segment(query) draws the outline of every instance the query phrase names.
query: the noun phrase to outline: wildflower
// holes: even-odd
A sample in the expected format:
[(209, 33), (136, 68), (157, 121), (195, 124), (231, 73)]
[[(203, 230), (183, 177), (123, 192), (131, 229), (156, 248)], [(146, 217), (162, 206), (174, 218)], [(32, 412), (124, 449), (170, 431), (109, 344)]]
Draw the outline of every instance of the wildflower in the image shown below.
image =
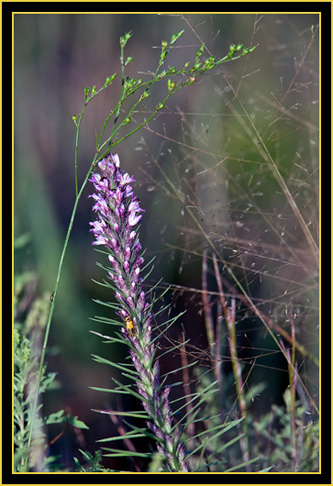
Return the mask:
[(111, 265), (109, 276), (117, 290), (116, 295), (117, 299), (121, 305), (120, 316), (124, 319), (133, 315), (136, 324), (141, 323), (147, 323), (148, 316), (142, 305), (143, 296), (142, 281), (140, 277), (140, 267), (144, 260), (140, 255), (141, 247), (136, 231), (132, 229), (141, 219), (141, 214), (144, 210), (140, 208), (139, 200), (134, 196), (130, 183), (134, 182), (133, 178), (119, 169), (119, 159), (117, 155), (110, 154), (98, 164), (101, 174), (93, 173), (90, 180), (94, 185), (96, 192), (90, 196), (96, 201), (92, 209), (97, 215), (97, 220), (90, 223), (95, 239), (92, 245), (102, 245), (107, 247), (110, 253), (108, 259)]
[(130, 344), (130, 355), (139, 377), (136, 383), (139, 393), (143, 399), (142, 404), (149, 417), (148, 426), (154, 434), (158, 443), (157, 448), (162, 455), (169, 470), (187, 472), (188, 468), (183, 447), (179, 440), (180, 435), (178, 429), (173, 427), (168, 396), (170, 390), (168, 386), (162, 390), (160, 382), (159, 363), (154, 359), (155, 347), (151, 339), (152, 330), (151, 323), (152, 319), (151, 306), (148, 302), (142, 284), (141, 267), (144, 261), (141, 252), (142, 248), (140, 243), (136, 226), (141, 220), (143, 210), (140, 206), (139, 200), (134, 196), (131, 184), (136, 181), (128, 174), (121, 170), (118, 155), (109, 154), (97, 164), (101, 173), (93, 173), (90, 180), (95, 188), (95, 193), (90, 196), (96, 201), (92, 209), (97, 215), (96, 221), (90, 223), (95, 240), (92, 245), (104, 245), (109, 251), (108, 260), (111, 266), (108, 270), (119, 306), (118, 313), (127, 325), (122, 328), (122, 332)]

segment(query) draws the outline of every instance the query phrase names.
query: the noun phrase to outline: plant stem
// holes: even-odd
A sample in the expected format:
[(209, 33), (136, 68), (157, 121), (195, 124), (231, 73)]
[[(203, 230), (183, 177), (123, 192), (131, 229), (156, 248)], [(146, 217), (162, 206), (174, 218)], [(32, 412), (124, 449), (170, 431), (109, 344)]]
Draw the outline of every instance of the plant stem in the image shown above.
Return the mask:
[[(247, 431), (246, 412), (246, 404), (244, 396), (244, 387), (241, 369), (238, 358), (237, 351), (236, 324), (235, 320), (236, 312), (236, 303), (235, 298), (232, 298), (231, 303), (231, 308), (228, 309), (224, 294), (222, 282), (217, 260), (215, 253), (213, 253), (213, 259), (215, 275), (224, 316), (229, 338), (229, 346), (231, 359), (237, 394), (237, 399), (239, 403), (240, 414), (243, 419), (242, 424), (242, 428), (244, 435), (240, 441), (244, 462), (249, 462), (249, 448)], [(250, 465), (246, 464), (246, 470), (250, 473)]]
[[(35, 395), (33, 399), (32, 411), (28, 442), (28, 448), (31, 446), (32, 436), (38, 403), (39, 392), (43, 371), (45, 356), (52, 319), (57, 295), (63, 266), (64, 260), (72, 229), (77, 208), (79, 201), (94, 165), (97, 157), (97, 154), (96, 154), (79, 192), (76, 197), (73, 208), (70, 221), (65, 240), (60, 259), (58, 269), (55, 286), (52, 294), (52, 298), (49, 315), (45, 331), (44, 341), (41, 354), (38, 374), (36, 384)], [(28, 457), (26, 457), (26, 465), (27, 463)]]

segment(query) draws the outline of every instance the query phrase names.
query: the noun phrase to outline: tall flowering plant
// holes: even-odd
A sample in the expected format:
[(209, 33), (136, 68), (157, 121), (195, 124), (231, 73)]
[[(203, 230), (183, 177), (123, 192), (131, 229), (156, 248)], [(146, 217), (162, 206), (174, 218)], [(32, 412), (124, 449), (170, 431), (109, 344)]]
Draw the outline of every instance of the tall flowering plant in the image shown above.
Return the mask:
[(109, 264), (108, 275), (118, 303), (117, 312), (126, 325), (120, 329), (130, 349), (130, 355), (137, 374), (136, 383), (143, 407), (148, 416), (147, 425), (156, 438), (158, 450), (162, 456), (168, 471), (188, 472), (189, 470), (180, 436), (179, 428), (172, 424), (172, 416), (168, 397), (170, 388), (162, 386), (160, 382), (159, 362), (155, 358), (155, 346), (152, 341), (152, 308), (143, 289), (142, 265), (144, 261), (142, 255), (137, 226), (141, 219), (143, 210), (140, 206), (139, 200), (134, 196), (131, 184), (136, 180), (120, 169), (119, 156), (110, 154), (97, 164), (101, 173), (93, 173), (90, 179), (96, 191), (91, 196), (95, 201), (93, 209), (97, 216), (96, 220), (90, 223), (95, 239), (92, 245), (102, 245), (107, 248)]
[[(240, 44), (231, 44), (226, 55), (217, 59), (211, 55), (204, 60), (208, 51), (204, 44), (195, 52), (195, 59), (186, 61), (181, 67), (171, 66), (164, 69), (165, 61), (171, 49), (185, 31), (181, 31), (171, 36), (170, 41), (162, 41), (159, 60), (148, 79), (136, 79), (126, 75), (126, 67), (133, 57), (124, 55), (124, 49), (131, 36), (129, 32), (120, 38), (121, 90), (119, 96), (111, 97), (117, 101), (110, 109), (98, 136), (96, 132), (96, 152), (80, 187), (78, 183), (78, 153), (81, 125), (88, 106), (99, 94), (112, 85), (117, 73), (106, 76), (104, 83), (99, 89), (84, 87), (84, 103), (80, 113), (71, 116), (76, 127), (74, 164), (75, 176), (75, 199), (58, 266), (57, 274), (50, 298), (50, 305), (36, 379), (36, 391), (29, 404), (29, 418), (24, 425), (25, 432), (23, 440), (16, 436), (22, 434), (19, 427), (15, 433), (18, 455), (22, 460), (18, 467), (20, 472), (28, 471), (35, 430), (39, 431), (38, 419), (39, 401), (44, 390), (43, 381), (48, 341), (66, 255), (79, 203), (89, 179), (94, 185), (96, 192), (92, 196), (95, 200), (94, 210), (97, 214), (97, 220), (91, 224), (96, 240), (93, 244), (107, 247), (110, 266), (107, 270), (111, 283), (103, 283), (113, 289), (118, 303), (106, 305), (115, 308), (126, 326), (122, 328), (122, 333), (111, 339), (114, 343), (121, 341), (128, 344), (136, 372), (115, 363), (109, 363), (125, 371), (136, 380), (139, 393), (125, 386), (116, 388), (115, 392), (131, 393), (141, 398), (148, 417), (149, 433), (153, 432), (168, 469), (172, 471), (188, 471), (182, 444), (180, 444), (178, 426), (173, 426), (168, 398), (169, 389), (160, 385), (158, 362), (154, 359), (156, 350), (151, 335), (152, 309), (143, 290), (142, 264), (143, 260), (136, 227), (142, 217), (139, 202), (134, 196), (130, 184), (135, 181), (127, 174), (120, 170), (118, 157), (107, 152), (154, 120), (156, 115), (176, 92), (195, 83), (196, 79), (223, 64), (249, 55), (256, 47), (247, 48)], [(186, 396), (186, 407), (192, 406), (191, 410), (182, 415), (181, 423), (185, 431), (202, 403), (215, 392), (209, 384), (202, 392)], [(144, 115), (129, 129), (133, 112), (140, 113), (140, 107), (144, 106), (152, 87), (160, 82), (160, 98), (149, 116)], [(18, 421), (27, 406), (24, 395), (19, 394), (14, 406)], [(199, 434), (199, 448), (191, 447), (192, 451), (187, 453), (187, 459), (194, 456), (201, 447), (200, 458), (204, 457), (203, 435)], [(104, 157), (99, 164), (100, 174), (92, 174), (97, 159)], [(209, 438), (204, 444), (211, 444), (210, 429), (205, 432)], [(89, 454), (85, 454), (85, 458), (95, 465)], [(182, 204), (181, 193), (173, 187)], [(191, 469), (195, 471), (195, 464), (191, 458)], [(94, 357), (97, 361), (104, 362), (102, 358)], [(15, 378), (20, 379), (20, 368)], [(112, 320), (106, 321), (114, 324), (120, 324)], [(119, 113), (124, 113), (125, 117), (119, 117)], [(16, 354), (21, 349), (17, 345)], [(21, 368), (25, 364), (20, 360)], [(192, 434), (191, 441), (195, 439)]]

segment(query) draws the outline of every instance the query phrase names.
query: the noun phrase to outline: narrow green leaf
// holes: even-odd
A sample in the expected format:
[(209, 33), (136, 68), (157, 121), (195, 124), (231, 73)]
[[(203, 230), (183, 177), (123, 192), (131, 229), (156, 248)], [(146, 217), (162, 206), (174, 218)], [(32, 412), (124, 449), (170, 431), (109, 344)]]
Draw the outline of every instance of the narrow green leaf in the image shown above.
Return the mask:
[(77, 416), (71, 417), (68, 416), (68, 422), (73, 426), (82, 429), (88, 429), (89, 431), (89, 427), (82, 421), (77, 418)]
[(242, 463), (235, 466), (224, 471), (225, 473), (228, 472), (232, 472), (237, 470), (238, 469), (246, 467), (248, 465), (258, 461), (259, 459), (260, 461), (260, 457), (257, 457), (253, 459)]
[(114, 391), (114, 389), (112, 389), (97, 387), (89, 386), (89, 389), (96, 391), (111, 393), (115, 392)]
[(152, 456), (152, 452), (142, 453), (132, 451), (128, 451), (124, 450), (125, 451), (115, 449), (111, 449), (103, 447), (101, 448), (106, 451), (111, 451), (111, 453), (107, 454), (103, 454), (104, 457), (140, 457), (147, 458)]
[(96, 355), (92, 355), (92, 357), (95, 361), (100, 363), (109, 365), (126, 372), (127, 373), (133, 378), (133, 375), (137, 376), (139, 374), (135, 371), (133, 371), (128, 367), (131, 365), (121, 365), (118, 363), (116, 363)]
[(181, 30), (178, 34), (174, 34), (172, 35), (170, 43), (171, 45), (175, 43), (180, 37), (184, 32), (184, 30)]
[(214, 454), (216, 454), (220, 453), (225, 450), (232, 445), (237, 442), (244, 437), (245, 437), (245, 434), (240, 434), (226, 443), (224, 444), (219, 448), (215, 451), (214, 450)]
[(119, 393), (130, 394), (135, 397), (140, 401), (147, 401), (148, 403), (148, 400), (146, 400), (138, 393), (132, 388), (132, 385), (125, 385), (121, 384), (118, 380), (114, 379), (113, 380), (118, 386), (118, 388), (114, 389), (115, 393)]
[[(160, 376), (162, 377), (160, 378), (167, 377), (180, 371), (184, 369), (187, 369), (191, 367), (196, 365), (198, 362), (199, 361), (194, 361), (196, 362), (189, 363), (186, 365), (182, 367), (180, 367), (176, 369), (174, 369)], [(167, 351), (171, 352), (175, 349), (173, 348)], [(183, 344), (184, 343), (181, 343), (181, 347)], [(178, 346), (174, 348), (177, 349)]]
[(141, 438), (147, 436), (143, 433), (134, 433), (130, 431), (131, 432), (128, 432), (123, 435), (114, 437), (115, 436), (97, 440), (96, 442), (101, 442), (99, 443), (108, 442), (119, 441), (119, 440), (123, 441), (125, 439), (132, 439)]
[(93, 409), (91, 410), (94, 412), (101, 413), (101, 414), (118, 416), (136, 418), (148, 420), (149, 418), (146, 413), (145, 411), (140, 412), (136, 411), (136, 412), (112, 411)]

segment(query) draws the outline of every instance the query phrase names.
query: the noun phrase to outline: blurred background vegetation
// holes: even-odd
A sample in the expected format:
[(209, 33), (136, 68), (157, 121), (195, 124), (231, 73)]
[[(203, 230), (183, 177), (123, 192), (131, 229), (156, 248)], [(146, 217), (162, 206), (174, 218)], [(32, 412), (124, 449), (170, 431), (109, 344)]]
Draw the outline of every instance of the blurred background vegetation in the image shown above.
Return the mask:
[[(250, 295), (280, 324), (292, 313), (298, 316), (297, 338), (311, 353), (318, 354), (318, 308), (314, 259), (304, 235), (276, 181), (264, 163), (260, 145), (235, 98), (236, 91), (275, 161), (301, 211), (314, 239), (318, 239), (318, 39), (310, 40), (319, 17), (315, 14), (273, 15), (232, 14), (196, 15), (112, 14), (16, 14), (14, 20), (15, 144), (15, 237), (26, 237), (26, 243), (15, 252), (15, 273), (34, 272), (32, 283), (24, 289), (25, 300), (18, 310), (18, 319), (23, 316), (36, 296), (53, 291), (59, 259), (75, 198), (74, 179), (75, 126), (71, 118), (83, 108), (85, 87), (102, 86), (106, 76), (118, 73), (116, 81), (89, 105), (81, 128), (78, 153), (79, 177), (82, 182), (95, 152), (95, 130), (98, 134), (107, 115), (117, 102), (120, 91), (119, 37), (130, 31), (134, 35), (126, 47), (125, 55), (135, 58), (127, 67), (127, 76), (147, 78), (157, 65), (161, 41), (185, 28), (184, 34), (167, 58), (166, 66), (180, 66), (192, 59), (203, 41), (215, 57), (224, 57), (231, 43), (259, 46), (250, 56), (229, 64), (177, 93), (149, 125), (117, 147), (123, 169), (136, 178), (135, 190), (145, 211), (141, 228), (141, 241), (148, 257), (157, 256), (151, 283), (162, 277), (164, 281), (182, 289), (174, 294), (174, 305), (179, 310), (188, 309), (172, 336), (179, 339), (183, 330), (198, 354), (207, 347), (201, 301), (201, 276), (202, 254), (208, 243), (188, 219), (183, 207), (171, 193), (159, 166), (186, 196), (187, 202), (195, 207), (203, 228), (231, 264)], [(110, 387), (112, 371), (92, 362), (91, 353), (122, 360), (125, 351), (108, 347), (88, 331), (110, 332), (88, 318), (107, 312), (94, 304), (93, 299), (112, 300), (91, 280), (105, 277), (95, 263), (100, 257), (93, 249), (89, 223), (93, 218), (90, 194), (93, 188), (88, 184), (79, 205), (63, 272), (50, 337), (51, 352), (47, 359), (49, 371), (57, 371), (62, 388), (46, 397), (45, 412), (64, 409), (83, 420), (91, 429), (76, 435), (72, 429), (54, 445), (55, 452), (61, 451), (63, 461), (70, 465), (78, 447), (93, 451), (96, 447), (95, 440), (114, 434), (112, 421), (90, 410), (117, 406), (108, 396), (89, 390), (89, 386)], [(282, 393), (288, 385), (287, 367), (280, 353), (271, 352), (259, 359), (248, 377), (256, 383), (263, 381), (268, 385), (255, 404), (258, 416), (275, 403), (282, 404)], [(256, 357), (274, 346), (248, 310), (239, 308), (239, 345), (242, 358)], [(314, 401), (318, 399), (317, 373), (308, 362), (305, 371), (306, 385)], [(167, 88), (159, 85), (137, 117), (145, 117), (161, 99)], [(55, 427), (50, 433), (50, 440), (63, 429)], [(210, 276), (210, 291), (216, 290), (216, 281)], [(230, 366), (226, 350), (225, 373)], [(174, 364), (163, 363), (167, 370)]]

